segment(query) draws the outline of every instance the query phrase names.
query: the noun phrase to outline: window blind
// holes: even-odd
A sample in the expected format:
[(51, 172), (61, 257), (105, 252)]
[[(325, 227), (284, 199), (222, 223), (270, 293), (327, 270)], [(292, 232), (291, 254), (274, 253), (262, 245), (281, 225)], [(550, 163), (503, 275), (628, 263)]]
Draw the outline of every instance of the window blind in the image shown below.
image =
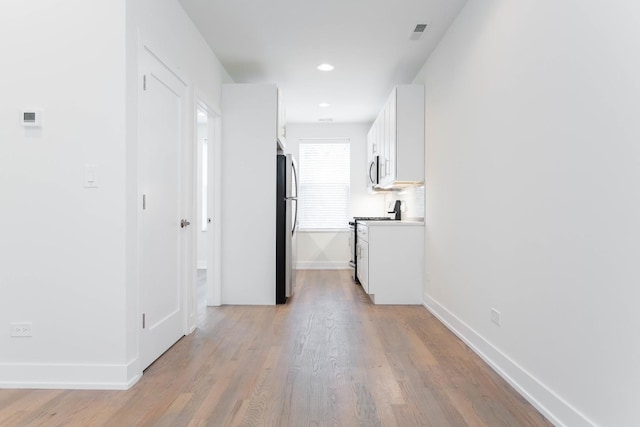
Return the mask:
[(299, 197), (300, 207), (299, 219), (300, 223), (300, 229), (314, 230), (341, 229), (348, 228), (350, 184), (350, 144), (348, 138), (338, 140), (300, 140), (300, 193)]

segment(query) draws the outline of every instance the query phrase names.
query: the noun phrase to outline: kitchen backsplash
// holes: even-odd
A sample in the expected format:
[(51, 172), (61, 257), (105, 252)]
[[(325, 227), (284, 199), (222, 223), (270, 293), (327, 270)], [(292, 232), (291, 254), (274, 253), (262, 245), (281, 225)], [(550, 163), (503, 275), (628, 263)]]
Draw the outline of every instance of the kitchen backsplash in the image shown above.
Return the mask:
[(425, 201), (424, 186), (419, 186), (415, 187), (409, 187), (399, 191), (385, 193), (385, 206), (388, 210), (392, 210), (395, 200), (401, 200), (404, 206), (404, 210), (402, 213), (402, 219), (424, 219)]

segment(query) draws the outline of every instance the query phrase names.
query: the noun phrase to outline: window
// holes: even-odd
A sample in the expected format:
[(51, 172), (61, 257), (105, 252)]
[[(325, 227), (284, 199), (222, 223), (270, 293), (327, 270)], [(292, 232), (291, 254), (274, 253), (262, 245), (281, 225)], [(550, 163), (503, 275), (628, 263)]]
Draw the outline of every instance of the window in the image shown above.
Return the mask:
[(350, 144), (348, 139), (334, 139), (330, 140), (300, 140), (300, 211), (299, 215), (300, 229), (305, 230), (335, 230), (348, 228), (349, 214), (350, 174)]

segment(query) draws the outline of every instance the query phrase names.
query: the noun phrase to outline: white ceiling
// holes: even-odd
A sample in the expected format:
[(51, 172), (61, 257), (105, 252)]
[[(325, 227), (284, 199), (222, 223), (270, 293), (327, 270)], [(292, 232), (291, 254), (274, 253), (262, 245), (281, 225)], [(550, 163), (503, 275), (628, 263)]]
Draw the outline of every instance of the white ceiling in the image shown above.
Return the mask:
[[(288, 123), (316, 122), (322, 118), (332, 118), (334, 122), (372, 122), (394, 85), (411, 82), (466, 0), (179, 0), (235, 82), (240, 83), (277, 83), (283, 91), (286, 105)], [(424, 23), (429, 24), (426, 31), (419, 40), (410, 40), (415, 25)], [(315, 68), (325, 62), (335, 65), (335, 71), (321, 72)], [(321, 102), (330, 103), (330, 107), (318, 107)]]

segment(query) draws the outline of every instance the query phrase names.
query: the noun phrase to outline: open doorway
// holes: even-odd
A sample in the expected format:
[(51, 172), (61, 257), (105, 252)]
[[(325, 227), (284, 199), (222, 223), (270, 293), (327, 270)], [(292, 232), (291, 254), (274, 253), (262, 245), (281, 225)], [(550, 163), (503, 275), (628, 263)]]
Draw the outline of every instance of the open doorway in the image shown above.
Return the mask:
[(207, 306), (219, 306), (221, 299), (221, 270), (220, 266), (221, 236), (221, 225), (219, 219), (221, 215), (221, 165), (220, 114), (206, 103), (199, 100), (196, 104), (197, 119), (195, 136), (196, 170), (196, 240), (195, 244), (196, 262), (195, 289), (193, 301), (196, 317), (194, 327), (204, 319)]
[(211, 172), (210, 168), (211, 164), (209, 157), (209, 141), (211, 140), (209, 132), (209, 115), (208, 111), (204, 105), (198, 104), (197, 113), (196, 145), (197, 153), (197, 180), (196, 191), (197, 206), (196, 225), (197, 243), (196, 254), (197, 264), (196, 287), (196, 304), (199, 321), (206, 308), (208, 299), (207, 290), (207, 273), (209, 265), (209, 252), (210, 248), (209, 241), (213, 233), (209, 233), (211, 218), (209, 210), (209, 176)]

